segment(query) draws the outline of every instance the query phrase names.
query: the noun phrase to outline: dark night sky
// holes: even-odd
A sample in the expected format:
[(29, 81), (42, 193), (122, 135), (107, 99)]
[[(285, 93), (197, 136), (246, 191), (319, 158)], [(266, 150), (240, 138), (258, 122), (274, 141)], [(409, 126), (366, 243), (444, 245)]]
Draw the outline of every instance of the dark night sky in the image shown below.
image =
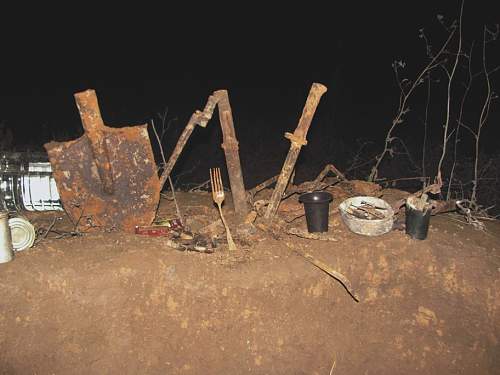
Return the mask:
[[(72, 93), (89, 88), (97, 89), (105, 121), (111, 124), (144, 122), (165, 106), (183, 122), (194, 110), (203, 106), (208, 95), (215, 89), (228, 88), (235, 114), (253, 119), (283, 117), (283, 121), (298, 117), (312, 81), (322, 82), (330, 88), (320, 104), (319, 115), (330, 116), (340, 136), (354, 139), (364, 132), (370, 137), (382, 137), (394, 112), (398, 94), (391, 68), (393, 59), (401, 59), (409, 63), (408, 71), (413, 72), (424, 63), (424, 48), (417, 29), (424, 27), (435, 35), (436, 45), (445, 34), (437, 25), (436, 14), (442, 14), (448, 19), (457, 18), (460, 1), (393, 1), (359, 2), (309, 2), (279, 7), (249, 2), (234, 2), (226, 8), (201, 7), (195, 2), (180, 10), (167, 3), (156, 9), (117, 8), (107, 12), (99, 8), (77, 8), (55, 10), (49, 18), (33, 9), (30, 15), (23, 12), (3, 17), (13, 25), (3, 23), (0, 79), (0, 118), (15, 129), (17, 141), (22, 133), (27, 133), (28, 142), (46, 142), (50, 136), (37, 129), (51, 129), (55, 133), (65, 127), (77, 133), (80, 125)], [(500, 15), (494, 8), (495, 1), (475, 2), (470, 0), (465, 3), (465, 23), (470, 29), (470, 35), (479, 36), (483, 22), (499, 22)]]

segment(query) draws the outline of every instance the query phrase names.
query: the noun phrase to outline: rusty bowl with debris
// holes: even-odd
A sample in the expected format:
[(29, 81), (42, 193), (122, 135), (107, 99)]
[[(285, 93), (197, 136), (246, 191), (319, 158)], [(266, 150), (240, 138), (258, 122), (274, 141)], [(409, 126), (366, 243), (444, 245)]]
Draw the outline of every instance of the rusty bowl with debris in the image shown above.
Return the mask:
[(352, 232), (363, 235), (372, 236), (377, 236), (388, 232), (392, 229), (394, 220), (394, 212), (391, 206), (385, 201), (376, 197), (364, 196), (359, 196), (348, 198), (339, 205), (339, 209), (342, 219), (345, 224)]

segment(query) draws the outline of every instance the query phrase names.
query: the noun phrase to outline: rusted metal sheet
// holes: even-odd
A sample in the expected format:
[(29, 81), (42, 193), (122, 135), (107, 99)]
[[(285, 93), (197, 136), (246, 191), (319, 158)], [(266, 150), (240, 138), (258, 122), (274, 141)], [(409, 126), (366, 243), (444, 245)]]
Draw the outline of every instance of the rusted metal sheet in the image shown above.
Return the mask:
[(226, 162), (227, 166), (231, 189), (231, 193), (236, 214), (240, 219), (244, 219), (248, 212), (247, 196), (245, 190), (239, 154), (239, 147), (235, 132), (233, 118), (227, 90), (218, 90), (213, 94), (219, 98), (218, 103), (219, 115), (223, 136), (223, 140), (222, 147), (225, 153)]
[(307, 144), (306, 136), (317, 107), (322, 96), (328, 89), (323, 85), (318, 83), (313, 83), (307, 99), (298, 125), (293, 134), (289, 133), (285, 133), (285, 137), (289, 139), (291, 144), (288, 154), (283, 166), (264, 217), (268, 221), (272, 221), (278, 209), (279, 205), (289, 181), (302, 146)]
[(75, 140), (66, 142), (51, 142), (44, 145), (47, 152), (53, 169), (53, 173), (64, 208), (79, 230), (110, 230), (114, 229), (134, 232), (136, 226), (150, 225), (154, 219), (160, 195), (160, 185), (155, 162), (146, 125), (118, 128), (112, 128), (105, 126), (102, 120), (95, 91), (89, 90), (74, 95), (79, 110), (85, 132), (83, 136)]

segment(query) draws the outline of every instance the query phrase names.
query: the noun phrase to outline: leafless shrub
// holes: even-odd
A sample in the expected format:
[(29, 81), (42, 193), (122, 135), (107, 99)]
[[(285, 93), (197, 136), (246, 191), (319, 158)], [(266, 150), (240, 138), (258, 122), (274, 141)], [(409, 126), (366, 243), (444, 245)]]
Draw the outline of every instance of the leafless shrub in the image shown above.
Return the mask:
[(406, 115), (410, 110), (408, 102), (418, 87), (423, 84), (431, 71), (444, 65), (446, 60), (447, 49), (456, 32), (456, 21), (449, 28), (450, 32), (446, 40), (437, 53), (433, 55), (423, 29), (420, 30), (420, 36), (426, 43), (426, 49), (431, 58), (414, 80), (400, 77), (400, 71), (405, 68), (406, 63), (402, 61), (395, 61), (392, 65), (396, 81), (400, 91), (399, 105), (390, 127), (386, 135), (383, 151), (376, 156), (376, 161), (371, 170), (368, 180), (373, 181), (377, 179), (379, 166), (388, 153), (391, 157), (395, 154), (392, 145), (397, 138), (392, 134), (398, 126), (403, 123)]
[[(461, 3), (459, 20), (447, 25), (442, 16), (438, 16), (438, 20), (448, 34), (447, 39), (437, 53), (433, 54), (430, 41), (422, 28), (419, 35), (424, 40), (429, 61), (420, 72), (415, 80), (402, 79), (400, 73), (406, 64), (401, 61), (394, 62), (393, 67), (400, 91), (398, 108), (386, 136), (383, 151), (376, 156), (368, 180), (379, 182), (421, 180), (428, 184), (433, 176), (437, 182), (447, 187), (446, 199), (459, 199), (463, 202), (471, 202), (466, 207), (480, 217), (499, 210), (497, 204), (500, 195), (499, 174), (496, 166), (499, 156), (486, 155), (481, 150), (481, 136), (491, 114), (493, 101), (498, 98), (493, 87), (492, 74), (500, 70), (500, 65), (492, 69), (487, 62), (487, 45), (497, 39), (500, 32), (498, 27), (483, 27), (481, 58), (481, 69), (477, 72), (473, 73), (472, 58), (474, 50), (474, 42), (466, 47), (462, 33), (462, 22), (465, 4)], [(409, 149), (399, 136), (395, 132), (405, 120), (409, 107), (410, 97), (416, 95), (417, 88), (425, 82), (427, 86), (423, 123), (423, 136), (421, 161), (411, 157), (417, 154), (415, 148)], [(429, 115), (431, 88), (433, 84), (441, 82), (439, 76), (445, 77), (445, 105), (442, 126), (432, 126)], [(406, 164), (412, 176), (390, 178), (391, 171), (384, 169), (384, 178), (379, 178), (383, 160), (387, 156), (394, 157), (399, 156), (397, 165), (402, 166)], [(471, 101), (471, 89), (476, 80), (485, 97), (479, 106)], [(465, 119), (465, 113), (469, 114), (475, 111), (477, 115), (477, 123), (469, 118)], [(451, 139), (453, 143), (451, 156), (447, 156), (447, 148)], [(361, 156), (356, 156), (354, 166), (358, 167)], [(436, 147), (437, 134), (440, 134), (440, 147)], [(469, 145), (473, 147), (473, 153), (469, 157), (470, 152)], [(437, 171), (434, 176), (428, 174), (432, 170)], [(363, 160), (371, 160), (367, 156)], [(468, 131), (463, 133), (462, 128)], [(402, 154), (406, 160), (401, 159)]]

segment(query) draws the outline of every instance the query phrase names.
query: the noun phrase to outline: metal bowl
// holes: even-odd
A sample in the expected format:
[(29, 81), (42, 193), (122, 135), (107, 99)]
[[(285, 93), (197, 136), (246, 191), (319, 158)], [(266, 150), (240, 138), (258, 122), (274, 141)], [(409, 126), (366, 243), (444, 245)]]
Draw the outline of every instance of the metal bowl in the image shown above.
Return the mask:
[[(368, 236), (377, 236), (388, 232), (392, 230), (394, 218), (394, 212), (391, 206), (385, 201), (378, 198), (366, 196), (358, 196), (356, 197), (348, 198), (339, 205), (339, 210), (343, 221), (350, 230), (355, 233)], [(375, 207), (375, 210), (384, 218), (378, 219), (365, 219), (357, 217), (349, 213), (351, 207), (360, 207), (364, 202)]]

